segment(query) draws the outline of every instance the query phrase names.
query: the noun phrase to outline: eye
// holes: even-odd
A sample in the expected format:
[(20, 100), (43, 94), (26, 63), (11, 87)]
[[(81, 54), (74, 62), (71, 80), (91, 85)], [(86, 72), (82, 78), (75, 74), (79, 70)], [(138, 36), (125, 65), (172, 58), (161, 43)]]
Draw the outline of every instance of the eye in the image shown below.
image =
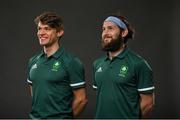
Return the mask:
[(106, 28), (102, 27), (102, 31), (106, 30), (104, 29)]
[(37, 27), (37, 30), (41, 30), (41, 27)]
[(109, 26), (108, 28), (109, 30), (113, 30), (113, 27)]

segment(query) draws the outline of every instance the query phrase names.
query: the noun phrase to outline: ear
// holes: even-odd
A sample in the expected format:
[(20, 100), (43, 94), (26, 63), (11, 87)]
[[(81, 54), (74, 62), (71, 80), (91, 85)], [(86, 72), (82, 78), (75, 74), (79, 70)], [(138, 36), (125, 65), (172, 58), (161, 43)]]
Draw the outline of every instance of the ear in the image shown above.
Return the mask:
[(128, 29), (127, 28), (122, 31), (122, 36), (123, 38), (127, 36), (128, 34)]
[(60, 30), (59, 32), (58, 30), (58, 35), (56, 36), (60, 37), (63, 36), (64, 32), (64, 30)]

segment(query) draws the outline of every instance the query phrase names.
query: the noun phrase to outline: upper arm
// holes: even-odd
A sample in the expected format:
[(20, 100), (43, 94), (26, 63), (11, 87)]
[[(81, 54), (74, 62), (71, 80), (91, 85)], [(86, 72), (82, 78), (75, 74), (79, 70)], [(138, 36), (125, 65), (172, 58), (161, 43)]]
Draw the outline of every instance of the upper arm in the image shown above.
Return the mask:
[(77, 99), (86, 99), (86, 93), (85, 88), (81, 88), (73, 90), (74, 98)]
[(32, 85), (30, 84), (28, 85), (29, 89), (30, 95), (33, 96), (32, 87)]
[(154, 93), (150, 93), (146, 94), (140, 94), (141, 103), (142, 102), (145, 104), (154, 104), (155, 100), (155, 96)]
[(155, 89), (154, 84), (153, 78), (153, 74), (152, 70), (148, 64), (145, 60), (141, 60), (137, 65), (135, 71), (137, 79), (137, 88), (141, 95), (141, 93), (145, 94), (143, 93), (147, 94), (145, 96), (149, 93), (153, 93), (154, 89)]
[(81, 88), (85, 86), (85, 76), (84, 67), (82, 63), (78, 58), (75, 58), (71, 60), (67, 67), (68, 73), (69, 74), (70, 86), (74, 89)]
[(101, 58), (94, 61), (92, 66), (93, 66), (92, 70), (93, 69), (92, 73), (93, 71), (93, 86), (94, 90), (98, 89), (98, 87), (96, 79), (96, 72), (101, 72), (102, 71), (102, 67), (101, 63), (102, 65), (102, 60), (104, 60), (104, 57)]
[(95, 74), (96, 70), (95, 67), (95, 63), (93, 63), (93, 88), (96, 89), (97, 89), (97, 85), (95, 79)]
[(28, 89), (30, 93), (31, 97), (33, 95), (32, 92), (32, 80), (30, 78), (30, 72), (32, 65), (34, 65), (36, 57), (35, 55), (34, 57), (30, 58), (30, 60), (28, 62), (28, 74), (27, 81), (26, 81), (28, 85)]

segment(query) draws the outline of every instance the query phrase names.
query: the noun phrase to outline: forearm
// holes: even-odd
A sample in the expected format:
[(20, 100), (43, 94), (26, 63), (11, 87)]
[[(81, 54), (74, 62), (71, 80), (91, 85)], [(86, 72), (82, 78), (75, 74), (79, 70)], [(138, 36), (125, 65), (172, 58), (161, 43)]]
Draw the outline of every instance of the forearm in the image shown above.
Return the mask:
[(30, 84), (28, 87), (29, 88), (29, 92), (32, 98), (33, 95), (32, 88), (32, 87)]
[(76, 117), (82, 112), (85, 107), (87, 103), (87, 99), (80, 100), (76, 99), (73, 101), (72, 107), (73, 111), (73, 116)]
[(142, 118), (146, 118), (151, 111), (152, 111), (154, 104), (154, 94), (148, 94), (150, 95), (146, 94), (148, 95), (142, 95), (141, 93), (141, 103), (140, 101), (141, 112)]
[(142, 118), (146, 118), (151, 111), (152, 111), (153, 105), (154, 104), (145, 104), (141, 102), (141, 114)]
[(73, 112), (73, 116), (76, 117), (81, 113), (87, 103), (87, 99), (86, 95), (85, 88), (81, 88), (73, 91), (74, 95), (74, 99), (72, 105)]

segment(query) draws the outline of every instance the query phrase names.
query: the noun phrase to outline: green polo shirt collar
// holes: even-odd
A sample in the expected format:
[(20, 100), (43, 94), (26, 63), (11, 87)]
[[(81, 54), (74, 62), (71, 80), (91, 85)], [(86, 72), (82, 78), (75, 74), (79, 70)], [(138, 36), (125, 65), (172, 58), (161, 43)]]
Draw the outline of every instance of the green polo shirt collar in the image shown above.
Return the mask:
[(51, 56), (57, 59), (64, 53), (64, 47), (61, 47)]
[[(130, 49), (126, 47), (122, 52), (115, 57), (113, 58), (117, 58), (122, 59), (125, 57), (129, 50)], [(105, 61), (109, 60), (109, 58), (108, 53), (105, 58)]]
[[(60, 47), (54, 54), (49, 57), (53, 57), (57, 59), (62, 55), (64, 51), (64, 47)], [(44, 52), (43, 49), (39, 56), (40, 57), (41, 57), (46, 54)]]

